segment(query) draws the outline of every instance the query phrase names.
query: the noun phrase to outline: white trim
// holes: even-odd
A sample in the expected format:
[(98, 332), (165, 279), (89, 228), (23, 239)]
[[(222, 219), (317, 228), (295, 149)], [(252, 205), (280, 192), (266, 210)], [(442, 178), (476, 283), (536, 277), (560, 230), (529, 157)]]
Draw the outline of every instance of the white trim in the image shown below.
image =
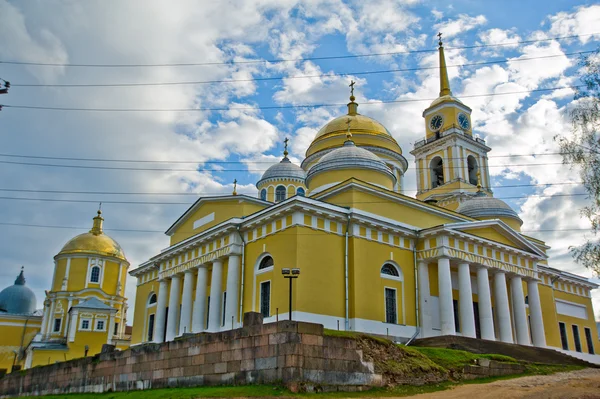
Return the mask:
[(215, 220), (215, 211), (211, 213), (206, 215), (194, 221), (193, 226), (193, 230), (195, 230)]
[[(94, 319), (94, 331), (107, 331), (107, 320), (103, 319), (98, 320)], [(98, 323), (101, 322), (103, 323), (103, 328), (99, 329), (98, 327)]]
[[(24, 325), (24, 321), (23, 323), (13, 322), (6, 322), (0, 321), (0, 326), (12, 326), (23, 327)], [(37, 322), (33, 323), (29, 323), (28, 322), (27, 327), (39, 327), (42, 325), (38, 323), (40, 322)]]
[(257, 276), (266, 273), (274, 271), (274, 266), (259, 270), (258, 268), (263, 259), (268, 256), (275, 260), (269, 252), (264, 252), (260, 255), (259, 255), (253, 269), (254, 270), (253, 281), (252, 305), (252, 311), (256, 313), (256, 304), (257, 282)]
[[(88, 317), (84, 318), (83, 317), (79, 319), (78, 327), (78, 331), (92, 331), (92, 321), (93, 319)], [(88, 323), (88, 328), (84, 328), (83, 325), (84, 321), (87, 321)]]

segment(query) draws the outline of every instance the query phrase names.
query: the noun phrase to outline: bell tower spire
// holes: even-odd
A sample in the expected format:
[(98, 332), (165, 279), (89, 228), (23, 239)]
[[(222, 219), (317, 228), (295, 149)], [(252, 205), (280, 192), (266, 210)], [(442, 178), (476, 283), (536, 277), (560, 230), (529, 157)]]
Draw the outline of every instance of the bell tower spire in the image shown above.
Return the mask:
[(452, 93), (450, 87), (447, 69), (445, 58), (444, 49), (442, 39), (442, 34), (440, 31), (437, 36), (438, 36), (438, 43), (439, 47), (438, 50), (439, 54), (440, 76), (440, 90), (439, 97), (448, 96), (452, 96)]

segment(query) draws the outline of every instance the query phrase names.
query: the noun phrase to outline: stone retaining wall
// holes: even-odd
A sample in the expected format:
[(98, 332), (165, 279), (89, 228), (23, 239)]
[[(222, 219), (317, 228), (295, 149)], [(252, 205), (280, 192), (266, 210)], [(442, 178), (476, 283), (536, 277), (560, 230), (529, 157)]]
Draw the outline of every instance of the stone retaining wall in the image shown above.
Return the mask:
[(303, 386), (327, 389), (357, 390), (382, 384), (382, 376), (375, 373), (373, 363), (364, 362), (355, 340), (345, 338), (323, 336), (323, 325), (285, 321), (263, 325), (261, 314), (251, 313), (244, 316), (244, 328), (218, 333), (189, 334), (169, 343), (139, 345), (124, 351), (108, 350), (98, 355), (12, 373), (0, 379), (0, 397), (90, 392), (123, 391), (156, 388), (227, 384), (283, 383), (293, 389)]
[(526, 370), (524, 365), (515, 363), (501, 362), (483, 358), (477, 360), (477, 365), (469, 365), (464, 367), (463, 379), (472, 379), (499, 376), (519, 374), (523, 373)]

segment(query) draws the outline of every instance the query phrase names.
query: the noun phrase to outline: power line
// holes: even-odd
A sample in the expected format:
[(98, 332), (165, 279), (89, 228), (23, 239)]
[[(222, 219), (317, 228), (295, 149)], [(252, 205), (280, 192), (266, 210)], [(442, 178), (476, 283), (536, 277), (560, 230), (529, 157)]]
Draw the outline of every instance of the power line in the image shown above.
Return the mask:
[[(304, 108), (331, 107), (341, 107), (347, 105), (344, 103), (332, 103), (330, 104), (316, 104), (294, 105), (272, 106), (260, 106), (248, 107), (250, 106), (234, 107), (206, 108), (201, 107), (197, 108), (161, 109), (111, 108), (89, 108), (67, 107), (32, 106), (33, 105), (18, 105), (0, 104), (0, 106), (7, 108), (37, 110), (68, 111), (114, 112), (167, 112), (208, 111), (256, 110), (274, 110)], [(585, 85), (575, 85), (573, 86), (568, 86), (508, 92), (465, 95), (459, 97), (464, 98), (489, 97), (540, 92), (544, 92), (567, 89), (575, 89), (585, 87)], [(438, 99), (437, 98), (417, 99), (385, 100), (374, 102), (369, 102), (360, 104), (363, 106), (420, 102), (429, 102)]]
[[(46, 228), (77, 230), (89, 230), (89, 227), (64, 226), (56, 225), (27, 224), (21, 223), (0, 222), (0, 225), (6, 226), (19, 227)], [(163, 230), (130, 229), (109, 228), (103, 228), (104, 231), (124, 232), (143, 233), (157, 233), (164, 234)], [(521, 230), (521, 233), (540, 232), (549, 232), (572, 231), (589, 231), (592, 229), (580, 228), (567, 228), (565, 229), (548, 229), (526, 230)], [(294, 233), (291, 235), (318, 235), (328, 233), (324, 231), (322, 232), (298, 233)], [(188, 233), (196, 233), (191, 231)], [(287, 234), (285, 233), (277, 233), (280, 234)]]
[[(170, 67), (203, 66), (232, 65), (241, 64), (258, 64), (310, 61), (319, 61), (337, 59), (347, 59), (373, 57), (401, 55), (402, 54), (415, 54), (437, 52), (437, 49), (408, 50), (404, 51), (362, 54), (352, 55), (312, 57), (289, 59), (253, 60), (223, 62), (181, 63), (143, 64), (96, 64), (54, 63), (32, 62), (13, 60), (0, 60), (0, 64), (15, 65), (39, 66), (62, 67), (81, 67), (104, 68), (132, 68), (155, 67)], [(470, 49), (511, 46), (535, 43), (564, 40), (598, 35), (599, 33), (590, 33), (588, 34), (583, 34), (541, 39), (490, 44), (450, 47), (446, 47), (447, 50)]]
[[(83, 165), (74, 165), (52, 164), (28, 162), (24, 162), (0, 160), (0, 164), (7, 164), (31, 166), (50, 167), (64, 168), (83, 169), (111, 170), (144, 171), (171, 172), (213, 172), (230, 173), (235, 172), (254, 173), (264, 172), (268, 169), (224, 169), (200, 168), (202, 167), (185, 169), (181, 168), (154, 168), (132, 167), (105, 166)], [(488, 165), (487, 168), (504, 168), (514, 166), (539, 166), (560, 165), (564, 162), (550, 162), (548, 163), (528, 163), (514, 164)], [(428, 170), (428, 167), (408, 167), (407, 170)]]
[[(126, 192), (104, 191), (79, 191), (57, 190), (39, 190), (29, 189), (7, 188), (0, 188), (0, 192), (15, 192), (32, 193), (55, 194), (70, 194), (93, 195), (145, 195), (190, 196), (194, 196), (198, 197), (205, 196), (214, 196), (223, 195), (226, 193), (220, 192), (137, 192)], [(533, 187), (544, 187), (570, 185), (581, 185), (581, 182), (563, 182), (559, 183), (546, 183), (528, 184), (506, 185), (491, 187), (492, 190), (510, 188)], [(450, 188), (438, 187), (436, 191), (452, 191), (456, 188)], [(417, 188), (405, 188), (404, 191), (412, 191), (417, 190)]]
[[(250, 163), (255, 164), (275, 164), (280, 161), (211, 161), (193, 160), (189, 161), (167, 160), (144, 160), (122, 159), (98, 158), (59, 157), (57, 156), (42, 156), (32, 155), (14, 154), (0, 153), (0, 157), (24, 158), (69, 161), (100, 162), (138, 163), (148, 163), (183, 164), (246, 164)], [(569, 154), (565, 152), (545, 152), (541, 153), (514, 154), (500, 155), (488, 155), (487, 158), (501, 158), (524, 157), (551, 156)], [(465, 157), (448, 157), (444, 159), (448, 160), (453, 159), (464, 160)]]
[[(269, 77), (261, 77), (246, 79), (231, 79), (200, 81), (158, 82), (134, 83), (119, 83), (67, 84), (12, 84), (13, 87), (61, 87), (65, 88), (88, 87), (137, 87), (158, 86), (181, 85), (193, 85), (216, 84), (245, 82), (264, 81), (273, 81), (289, 79), (302, 79), (326, 77), (339, 76), (357, 76), (392, 73), (439, 69), (439, 65), (435, 66), (406, 68), (368, 71), (364, 71), (340, 73), (328, 73), (309, 75), (300, 75)], [(595, 51), (582, 51), (577, 52), (534, 57), (510, 59), (459, 64), (447, 65), (446, 68), (453, 68), (500, 64), (505, 63), (527, 61), (560, 57), (565, 57), (592, 53)]]
[[(16, 197), (6, 197), (0, 196), (0, 200), (34, 201), (45, 202), (83, 203), (98, 203), (98, 200), (86, 200), (54, 198), (38, 198)], [(149, 201), (125, 201), (103, 200), (102, 203), (107, 204), (142, 205), (184, 205), (189, 206), (193, 204), (190, 202), (171, 202)], [(495, 197), (493, 198), (502, 199), (512, 199), (535, 198), (575, 197), (586, 196), (590, 194), (584, 193), (576, 193), (572, 194), (563, 194), (541, 195), (536, 194), (521, 196)], [(386, 203), (389, 201), (354, 201), (347, 204), (370, 203)], [(224, 204), (222, 205), (238, 206), (238, 204)]]

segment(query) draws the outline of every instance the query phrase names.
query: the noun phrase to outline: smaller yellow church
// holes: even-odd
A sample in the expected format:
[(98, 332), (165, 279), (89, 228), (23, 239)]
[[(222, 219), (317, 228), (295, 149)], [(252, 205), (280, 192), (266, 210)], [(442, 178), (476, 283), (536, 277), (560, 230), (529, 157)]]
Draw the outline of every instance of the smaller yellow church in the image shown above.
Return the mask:
[(54, 258), (52, 284), (48, 291), (41, 310), (36, 310), (36, 297), (26, 285), (23, 269), (13, 285), (0, 292), (0, 334), (4, 337), (0, 345), (0, 368), (9, 371), (16, 365), (28, 368), (98, 354), (104, 344), (111, 344), (122, 350), (129, 347), (130, 337), (126, 332), (127, 304), (124, 296), (126, 276), (129, 264), (120, 245), (103, 231), (103, 219), (99, 210), (90, 231), (79, 235), (68, 241)]

